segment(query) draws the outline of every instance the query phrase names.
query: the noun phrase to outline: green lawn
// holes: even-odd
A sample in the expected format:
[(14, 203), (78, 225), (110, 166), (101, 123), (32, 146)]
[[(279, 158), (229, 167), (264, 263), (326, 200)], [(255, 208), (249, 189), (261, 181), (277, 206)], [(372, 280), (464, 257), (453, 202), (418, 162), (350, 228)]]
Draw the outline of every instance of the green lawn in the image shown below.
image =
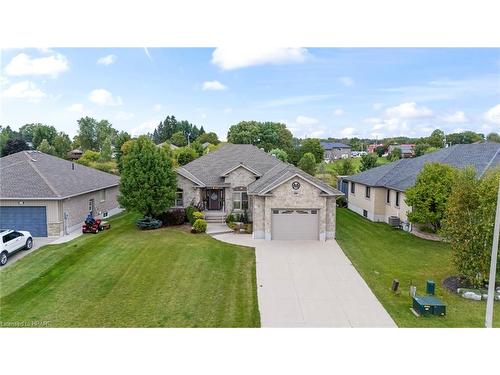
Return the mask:
[[(329, 163), (325, 163), (325, 167), (327, 171), (334, 172), (335, 172), (335, 168), (336, 164), (342, 162), (342, 159), (340, 159)], [(352, 159), (354, 168), (355, 168), (356, 174), (357, 172), (358, 174), (361, 161), (361, 157), (353, 157)], [(378, 157), (377, 164), (377, 166), (380, 166), (386, 164), (390, 162), (387, 158), (383, 157)]]
[[(392, 229), (389, 225), (382, 223), (373, 223), (346, 209), (337, 209), (337, 241), (358, 271), (395, 321), (399, 327), (483, 327), (486, 303), (482, 301), (472, 301), (461, 298), (445, 289), (442, 285), (442, 281), (448, 276), (455, 274), (449, 245), (442, 243), (424, 240), (399, 230)], [(425, 283), (427, 279), (432, 279), (436, 282), (437, 294), (447, 305), (447, 317), (415, 317), (410, 310), (411, 300), (408, 294), (410, 282), (413, 281), (417, 287), (417, 293), (425, 294)], [(390, 291), (391, 281), (396, 278), (400, 281), (401, 295), (397, 296)], [(494, 314), (494, 327), (500, 327), (500, 303), (495, 303)]]
[(19, 322), (47, 321), (51, 327), (260, 327), (260, 319), (257, 301), (254, 249), (220, 242), (207, 235), (193, 235), (181, 227), (168, 228), (152, 231), (140, 231), (133, 225), (137, 216), (127, 213), (111, 219), (112, 229), (95, 235), (90, 234), (84, 235), (66, 244), (46, 246), (21, 259), (0, 272), (0, 324), (4, 325)]

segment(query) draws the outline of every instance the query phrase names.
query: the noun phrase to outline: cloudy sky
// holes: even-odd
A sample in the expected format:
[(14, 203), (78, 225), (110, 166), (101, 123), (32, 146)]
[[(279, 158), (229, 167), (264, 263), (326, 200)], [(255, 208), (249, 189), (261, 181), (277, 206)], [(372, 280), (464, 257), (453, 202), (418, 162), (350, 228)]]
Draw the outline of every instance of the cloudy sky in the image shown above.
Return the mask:
[(424, 136), (437, 127), (449, 132), (466, 129), (486, 133), (500, 130), (500, 49), (321, 49), (309, 48), (251, 49), (245, 48), (187, 49), (102, 49), (75, 48), (71, 49), (11, 49), (1, 51), (1, 74), (0, 78), (2, 102), (1, 125), (9, 125), (15, 129), (26, 123), (39, 122), (53, 125), (73, 136), (77, 130), (76, 120), (85, 115), (108, 119), (117, 129), (128, 131), (136, 135), (150, 131), (169, 114), (204, 127), (207, 131), (215, 131), (224, 140), (230, 125), (242, 120), (283, 121), (297, 137), (347, 137)]

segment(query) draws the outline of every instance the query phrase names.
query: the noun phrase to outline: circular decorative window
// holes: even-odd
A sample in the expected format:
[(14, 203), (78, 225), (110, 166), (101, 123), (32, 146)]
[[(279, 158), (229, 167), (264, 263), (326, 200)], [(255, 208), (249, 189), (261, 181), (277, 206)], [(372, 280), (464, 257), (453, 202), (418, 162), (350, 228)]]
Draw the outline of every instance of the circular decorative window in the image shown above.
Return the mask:
[(217, 200), (218, 196), (218, 194), (214, 192), (214, 193), (211, 194), (210, 198), (213, 200)]
[(300, 187), (301, 186), (299, 182), (298, 181), (294, 181), (292, 184), (292, 188), (295, 190), (298, 190)]

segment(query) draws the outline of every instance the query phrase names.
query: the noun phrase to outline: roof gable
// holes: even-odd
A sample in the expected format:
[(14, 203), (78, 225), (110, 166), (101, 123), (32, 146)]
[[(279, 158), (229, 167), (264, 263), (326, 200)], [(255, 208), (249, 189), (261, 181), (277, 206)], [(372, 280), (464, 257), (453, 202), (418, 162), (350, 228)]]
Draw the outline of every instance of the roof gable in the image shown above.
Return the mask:
[(239, 168), (243, 168), (258, 177), (261, 177), (259, 176), (263, 175), (254, 169), (242, 163), (240, 163), (230, 168), (221, 174), (221, 177), (226, 177), (232, 172), (238, 169)]

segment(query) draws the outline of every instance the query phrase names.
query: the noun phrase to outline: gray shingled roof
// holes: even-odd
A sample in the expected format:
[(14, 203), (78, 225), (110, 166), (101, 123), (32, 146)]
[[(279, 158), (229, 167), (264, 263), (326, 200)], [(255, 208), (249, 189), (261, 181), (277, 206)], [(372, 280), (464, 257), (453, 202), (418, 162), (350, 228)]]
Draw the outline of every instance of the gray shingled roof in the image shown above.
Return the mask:
[(0, 159), (0, 199), (12, 198), (33, 199), (60, 199), (108, 187), (119, 185), (119, 177), (114, 175), (75, 163), (72, 170), (72, 162), (53, 156), (36, 151), (22, 151)]
[(486, 170), (500, 165), (500, 144), (487, 142), (483, 143), (456, 145), (427, 154), (419, 157), (408, 159), (403, 159), (344, 178), (345, 180), (370, 186), (390, 188), (396, 190), (404, 191), (415, 184), (416, 178), (426, 162), (437, 162), (447, 164), (457, 168), (463, 168), (469, 166), (474, 167), (479, 178)]
[(186, 171), (207, 186), (225, 186), (224, 178), (222, 177), (223, 173), (236, 166), (241, 164), (259, 173), (261, 177), (248, 186), (248, 194), (256, 194), (265, 189), (296, 174), (310, 180), (323, 189), (327, 194), (336, 195), (343, 195), (341, 192), (318, 179), (306, 173), (290, 164), (283, 162), (255, 146), (246, 144), (225, 144), (218, 149), (187, 164), (179, 169), (179, 173), (185, 175)]
[(342, 143), (332, 142), (320, 142), (322, 147), (326, 150), (330, 150), (334, 148), (351, 148), (351, 146)]

